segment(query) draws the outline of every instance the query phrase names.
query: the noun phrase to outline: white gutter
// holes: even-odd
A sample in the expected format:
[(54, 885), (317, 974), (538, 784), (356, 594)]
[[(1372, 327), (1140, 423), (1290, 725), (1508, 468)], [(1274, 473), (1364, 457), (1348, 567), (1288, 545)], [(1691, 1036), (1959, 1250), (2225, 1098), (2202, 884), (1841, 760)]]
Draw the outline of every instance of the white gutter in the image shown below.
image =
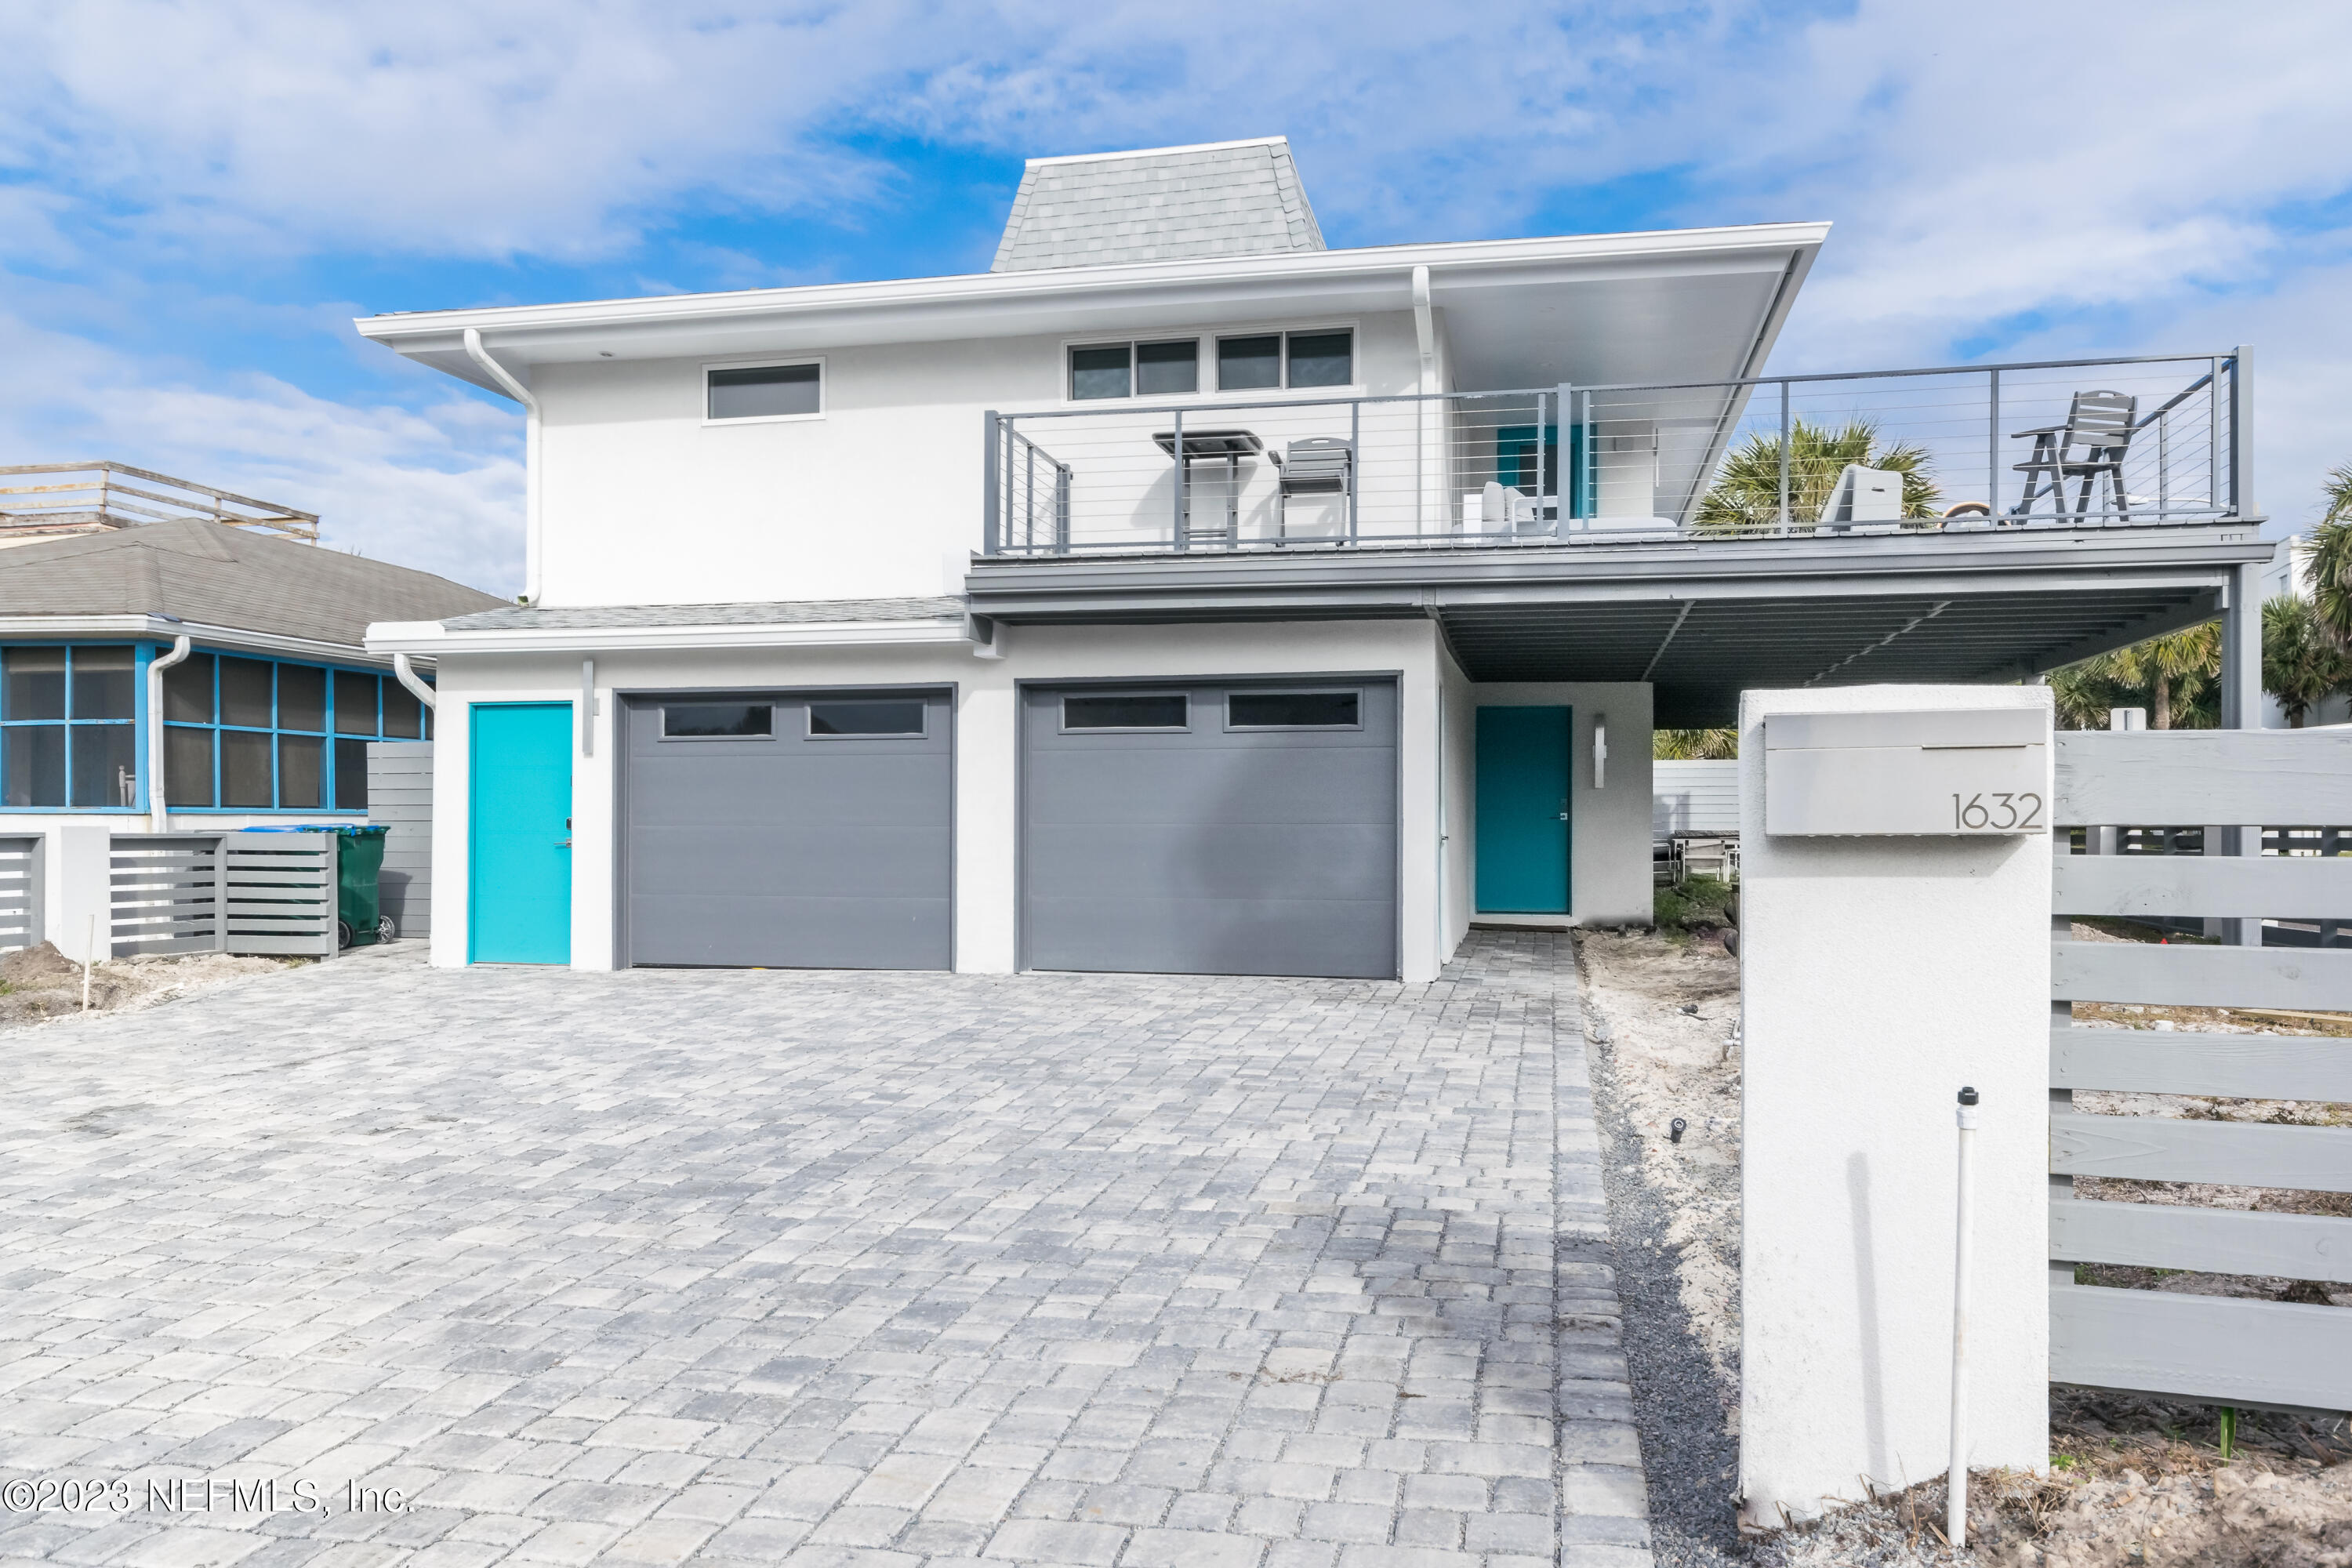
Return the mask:
[(541, 493), (542, 488), (541, 458), (541, 412), (540, 404), (522, 383), (488, 353), (478, 328), (467, 325), (461, 334), (465, 352), (506, 394), (526, 408), (526, 583), (524, 602), (536, 605), (541, 597), (540, 577), (541, 554)]
[(541, 627), (448, 631), (439, 622), (379, 623), (370, 627), (367, 647), (374, 653), (446, 655), (468, 652), (611, 652), (671, 649), (738, 649), (969, 644), (970, 639), (961, 621), (924, 620), (893, 622), (834, 622), (715, 626)]
[(234, 651), (290, 656), (327, 662), (370, 663), (378, 661), (357, 646), (188, 621), (166, 616), (133, 614), (112, 616), (0, 616), (0, 637), (102, 637), (170, 641), (184, 634), (206, 645)]
[(150, 799), (151, 831), (158, 835), (169, 832), (165, 774), (164, 671), (190, 658), (194, 639), (184, 633), (175, 637), (172, 651), (152, 660), (148, 668), (148, 785)]
[(415, 696), (425, 710), (430, 710), (436, 709), (436, 693), (434, 688), (422, 680), (415, 673), (409, 654), (405, 652), (395, 652), (392, 657), (393, 672), (404, 687)]

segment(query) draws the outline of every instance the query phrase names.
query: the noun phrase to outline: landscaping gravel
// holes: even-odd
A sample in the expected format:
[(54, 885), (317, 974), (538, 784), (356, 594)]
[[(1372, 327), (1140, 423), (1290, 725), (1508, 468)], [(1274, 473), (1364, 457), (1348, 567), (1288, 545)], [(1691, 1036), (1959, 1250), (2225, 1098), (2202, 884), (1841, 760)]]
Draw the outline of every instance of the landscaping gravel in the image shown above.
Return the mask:
[(1586, 1012), (1595, 1101), (1603, 1141), (1603, 1176), (1617, 1257), (1617, 1279), (1635, 1418), (1649, 1482), (1653, 1550), (1660, 1568), (1707, 1568), (1745, 1560), (1736, 1524), (1737, 1439), (1726, 1426), (1721, 1384), (1682, 1302), (1669, 1233), (1675, 1215), (1661, 1194), (1642, 1179), (1636, 1159), (1640, 1140), (1628, 1120), (1610, 1044), (1609, 1021), (1587, 995)]

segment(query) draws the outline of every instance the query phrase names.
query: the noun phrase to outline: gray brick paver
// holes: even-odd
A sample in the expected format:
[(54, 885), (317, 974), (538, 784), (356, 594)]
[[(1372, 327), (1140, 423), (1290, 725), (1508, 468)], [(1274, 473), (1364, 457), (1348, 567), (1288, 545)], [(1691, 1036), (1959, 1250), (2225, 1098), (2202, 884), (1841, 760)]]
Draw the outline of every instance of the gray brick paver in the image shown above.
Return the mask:
[(399, 949), (201, 994), (144, 1014), (77, 1019), (5, 1037), (15, 1084), (0, 1116), (0, 1480), (47, 1472), (313, 1478), (339, 1506), (346, 1480), (406, 1490), (406, 1514), (0, 1519), (0, 1551), (28, 1560), (173, 1568), (184, 1561), (401, 1564), (761, 1563), (815, 1568), (1068, 1564), (1075, 1568), (1506, 1568), (1647, 1562), (1646, 1498), (1631, 1416), (1570, 958), (1557, 935), (1486, 932), (1432, 985), (1187, 977), (428, 970)]

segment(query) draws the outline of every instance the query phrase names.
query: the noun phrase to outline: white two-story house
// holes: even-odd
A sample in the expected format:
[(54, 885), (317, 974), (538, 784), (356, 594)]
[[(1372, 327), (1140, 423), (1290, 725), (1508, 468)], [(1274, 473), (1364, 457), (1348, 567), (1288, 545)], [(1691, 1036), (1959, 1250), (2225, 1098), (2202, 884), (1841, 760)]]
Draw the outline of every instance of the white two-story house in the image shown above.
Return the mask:
[(436, 963), (1108, 970), (1432, 978), (1474, 921), (1622, 923), (1651, 918), (1651, 727), (1728, 722), (1742, 687), (1889, 680), (2012, 680), (2170, 626), (2244, 610), (2262, 560), (2245, 468), (2245, 355), (1765, 379), (1765, 361), (1829, 227), (1823, 223), (1329, 250), (1283, 141), (1274, 140), (1031, 163), (992, 270), (980, 275), (367, 318), (370, 339), (521, 404), (529, 424), (528, 588), (517, 607), (371, 628), (369, 647), (436, 661)]

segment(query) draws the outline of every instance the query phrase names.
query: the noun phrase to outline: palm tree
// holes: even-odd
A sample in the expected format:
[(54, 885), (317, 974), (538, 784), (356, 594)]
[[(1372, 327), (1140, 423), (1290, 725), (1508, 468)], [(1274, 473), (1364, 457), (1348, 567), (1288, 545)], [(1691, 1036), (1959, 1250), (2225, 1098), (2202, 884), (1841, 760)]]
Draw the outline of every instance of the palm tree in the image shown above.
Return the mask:
[(2320, 619), (2340, 643), (2352, 647), (2352, 464), (2332, 470), (2326, 483), (2327, 510), (2321, 524), (2313, 533), (2310, 569), (2313, 600)]
[(1733, 728), (1661, 730), (1654, 731), (1654, 760), (1735, 760), (1738, 754), (1738, 731)]
[[(1876, 425), (1857, 416), (1837, 430), (1800, 418), (1793, 420), (1789, 432), (1789, 523), (1795, 528), (1813, 525), (1844, 467), (1850, 463), (1902, 473), (1905, 518), (1929, 519), (1939, 497), (1926, 448), (1906, 442), (1880, 447)], [(1778, 432), (1757, 432), (1730, 453), (1698, 509), (1694, 525), (1702, 532), (1734, 533), (1777, 527), (1780, 520), (1781, 440)]]
[(2329, 697), (2352, 687), (2352, 653), (2335, 637), (2311, 601), (2287, 594), (2268, 600), (2263, 610), (2263, 687), (2279, 700), (2291, 727), (2301, 728), (2310, 709)]
[(2108, 707), (2146, 706), (2152, 729), (2211, 728), (2217, 723), (2221, 651), (2219, 622), (2208, 623), (2101, 655), (2051, 673), (2060, 716), (2083, 727), (2103, 727)]

